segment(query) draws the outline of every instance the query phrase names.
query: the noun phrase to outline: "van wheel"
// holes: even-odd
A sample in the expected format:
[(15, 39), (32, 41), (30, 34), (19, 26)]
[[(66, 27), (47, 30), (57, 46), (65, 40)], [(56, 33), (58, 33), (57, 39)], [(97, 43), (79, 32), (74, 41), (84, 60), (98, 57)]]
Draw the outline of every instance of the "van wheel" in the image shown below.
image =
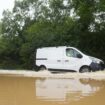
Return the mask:
[(88, 66), (85, 66), (81, 67), (80, 72), (79, 70), (80, 73), (91, 72), (91, 70)]
[(46, 68), (45, 66), (40, 66), (39, 69), (39, 71), (43, 71), (47, 69)]

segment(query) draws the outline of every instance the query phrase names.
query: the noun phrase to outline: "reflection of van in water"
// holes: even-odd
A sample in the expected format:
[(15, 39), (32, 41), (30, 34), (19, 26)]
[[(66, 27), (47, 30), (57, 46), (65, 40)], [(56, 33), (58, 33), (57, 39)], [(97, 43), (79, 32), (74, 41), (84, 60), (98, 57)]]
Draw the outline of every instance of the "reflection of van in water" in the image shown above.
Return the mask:
[(58, 71), (58, 70), (63, 71), (63, 70), (68, 71), (72, 70), (78, 72), (89, 72), (93, 70), (94, 71), (99, 70), (103, 70), (104, 68), (104, 62), (101, 60), (97, 58), (89, 56), (84, 54), (80, 51), (77, 49), (73, 47), (60, 46), (58, 47), (50, 47), (38, 48), (36, 54), (36, 64), (41, 70), (46, 69), (48, 69)]
[(74, 78), (70, 79), (58, 79), (48, 78), (46, 79), (37, 79), (35, 83), (36, 89), (36, 95), (38, 99), (49, 100), (60, 101), (64, 101), (68, 100), (72, 101), (75, 100), (79, 100), (80, 98), (84, 98), (84, 97), (92, 95), (101, 89), (102, 89), (103, 85), (104, 87), (104, 83), (105, 82), (96, 80), (88, 79), (81, 79), (77, 78), (73, 79)]

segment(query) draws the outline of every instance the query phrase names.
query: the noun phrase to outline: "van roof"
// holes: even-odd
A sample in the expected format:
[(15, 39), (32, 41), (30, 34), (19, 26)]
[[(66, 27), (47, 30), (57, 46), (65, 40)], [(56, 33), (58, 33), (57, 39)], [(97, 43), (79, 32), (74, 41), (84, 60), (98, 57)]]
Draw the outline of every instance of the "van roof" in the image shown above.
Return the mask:
[(37, 49), (49, 48), (62, 48), (71, 47), (69, 46), (56, 46), (52, 47), (43, 47)]

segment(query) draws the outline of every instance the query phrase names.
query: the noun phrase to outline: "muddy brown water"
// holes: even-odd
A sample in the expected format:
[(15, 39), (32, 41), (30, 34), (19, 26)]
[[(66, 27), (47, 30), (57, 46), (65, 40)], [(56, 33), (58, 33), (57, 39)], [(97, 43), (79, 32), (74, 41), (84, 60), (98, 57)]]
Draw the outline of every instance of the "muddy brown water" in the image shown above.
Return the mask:
[(16, 77), (3, 75), (1, 76), (0, 77), (0, 105), (105, 105), (105, 81), (103, 80), (85, 79), (72, 78), (67, 79), (57, 78), (39, 78), (21, 77)]

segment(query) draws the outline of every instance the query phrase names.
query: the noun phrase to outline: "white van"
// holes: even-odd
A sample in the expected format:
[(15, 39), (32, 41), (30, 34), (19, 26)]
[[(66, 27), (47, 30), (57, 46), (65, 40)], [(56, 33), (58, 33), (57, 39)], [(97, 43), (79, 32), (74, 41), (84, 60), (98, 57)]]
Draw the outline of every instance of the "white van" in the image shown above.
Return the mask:
[(104, 62), (101, 60), (97, 58), (86, 55), (82, 53), (82, 52), (77, 49), (73, 47), (61, 46), (57, 47), (50, 47), (38, 48), (36, 52), (36, 64), (39, 68), (41, 70), (46, 69), (56, 71), (68, 71), (83, 72), (89, 72), (93, 70), (94, 71), (99, 70), (103, 70), (104, 68)]

